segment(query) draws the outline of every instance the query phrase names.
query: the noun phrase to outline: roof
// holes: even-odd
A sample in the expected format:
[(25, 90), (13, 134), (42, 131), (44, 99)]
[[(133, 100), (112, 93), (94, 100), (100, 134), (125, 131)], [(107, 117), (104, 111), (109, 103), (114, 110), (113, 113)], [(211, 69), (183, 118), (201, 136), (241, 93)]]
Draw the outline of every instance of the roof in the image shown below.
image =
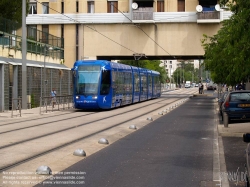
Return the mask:
[[(30, 60), (26, 60), (26, 66), (35, 67), (44, 67), (45, 64), (46, 68), (61, 69), (70, 70), (72, 69), (68, 67), (63, 64), (59, 64), (46, 62), (45, 63), (43, 62)], [(22, 65), (22, 59), (8, 58), (4, 57), (0, 57), (0, 64), (5, 64), (18, 65)]]

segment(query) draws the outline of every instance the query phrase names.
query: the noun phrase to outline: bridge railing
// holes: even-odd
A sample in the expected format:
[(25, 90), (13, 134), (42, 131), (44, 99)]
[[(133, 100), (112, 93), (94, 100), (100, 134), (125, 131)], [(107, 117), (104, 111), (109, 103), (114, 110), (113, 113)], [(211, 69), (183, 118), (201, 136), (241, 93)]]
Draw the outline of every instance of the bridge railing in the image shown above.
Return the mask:
[(203, 12), (198, 12), (197, 15), (197, 19), (220, 19), (220, 12), (216, 11), (205, 11)]
[(141, 7), (135, 10), (133, 10), (133, 20), (153, 20), (153, 11), (154, 13), (153, 7)]

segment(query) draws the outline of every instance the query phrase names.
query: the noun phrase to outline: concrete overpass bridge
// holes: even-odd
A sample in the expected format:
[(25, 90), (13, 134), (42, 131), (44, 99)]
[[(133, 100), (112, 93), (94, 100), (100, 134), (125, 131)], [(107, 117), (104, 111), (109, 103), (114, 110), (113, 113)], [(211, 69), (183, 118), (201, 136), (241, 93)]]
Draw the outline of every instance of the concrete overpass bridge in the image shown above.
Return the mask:
[[(218, 32), (222, 25), (222, 21), (231, 17), (231, 12), (222, 10), (216, 11), (197, 12), (195, 8), (197, 4), (190, 0), (190, 5), (184, 12), (157, 12), (155, 6), (153, 10), (137, 10), (142, 15), (136, 17), (137, 13), (132, 10), (127, 11), (128, 7), (124, 7), (125, 13), (95, 13), (91, 14), (87, 13), (72, 14), (68, 13), (60, 14), (47, 14), (46, 17), (42, 14), (38, 14), (28, 15), (27, 20), (27, 25), (37, 25), (38, 29), (44, 25), (49, 25), (49, 34), (58, 35), (63, 28), (64, 48), (65, 65), (71, 68), (76, 60), (83, 59), (104, 59), (111, 60), (134, 59), (134, 54), (144, 54), (149, 59), (158, 59), (162, 60), (166, 59), (203, 59), (204, 51), (201, 45), (201, 40), (204, 34), (212, 36)], [(152, 15), (147, 17), (145, 13)]]

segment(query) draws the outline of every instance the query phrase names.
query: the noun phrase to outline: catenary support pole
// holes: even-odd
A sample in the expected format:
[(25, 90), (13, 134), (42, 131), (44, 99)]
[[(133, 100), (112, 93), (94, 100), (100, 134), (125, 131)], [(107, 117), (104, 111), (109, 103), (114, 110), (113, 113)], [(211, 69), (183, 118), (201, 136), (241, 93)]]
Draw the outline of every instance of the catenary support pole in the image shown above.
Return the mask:
[(26, 0), (22, 0), (22, 109), (27, 109), (27, 71), (26, 60), (27, 46), (26, 41), (27, 43), (26, 30)]

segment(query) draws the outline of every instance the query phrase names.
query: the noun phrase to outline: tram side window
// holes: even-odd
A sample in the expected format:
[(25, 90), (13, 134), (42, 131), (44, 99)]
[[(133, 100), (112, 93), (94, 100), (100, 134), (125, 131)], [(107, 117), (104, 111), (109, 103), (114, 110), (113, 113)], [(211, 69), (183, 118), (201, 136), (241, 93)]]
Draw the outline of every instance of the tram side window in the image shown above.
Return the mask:
[(129, 83), (130, 89), (129, 89), (131, 93), (132, 91), (132, 72), (128, 75), (130, 76), (129, 79)]
[(144, 90), (142, 91), (147, 92), (148, 91), (147, 78), (147, 76), (145, 75), (143, 75), (143, 84)]
[(152, 88), (152, 77), (153, 76), (149, 75), (148, 80), (149, 90), (153, 89)]
[(120, 94), (121, 87), (120, 89), (121, 85), (120, 74), (120, 72), (116, 72), (117, 77), (116, 82), (117, 89), (116, 90), (116, 94)]
[(158, 86), (158, 79), (157, 75), (154, 79), (154, 91), (157, 92)]
[(110, 70), (104, 70), (106, 71), (102, 71), (102, 77), (101, 84), (100, 95), (105, 95), (109, 94), (110, 87), (111, 83), (110, 74)]
[(136, 73), (134, 74), (135, 84), (135, 91), (138, 92), (140, 91), (140, 82), (139, 78), (138, 73)]

